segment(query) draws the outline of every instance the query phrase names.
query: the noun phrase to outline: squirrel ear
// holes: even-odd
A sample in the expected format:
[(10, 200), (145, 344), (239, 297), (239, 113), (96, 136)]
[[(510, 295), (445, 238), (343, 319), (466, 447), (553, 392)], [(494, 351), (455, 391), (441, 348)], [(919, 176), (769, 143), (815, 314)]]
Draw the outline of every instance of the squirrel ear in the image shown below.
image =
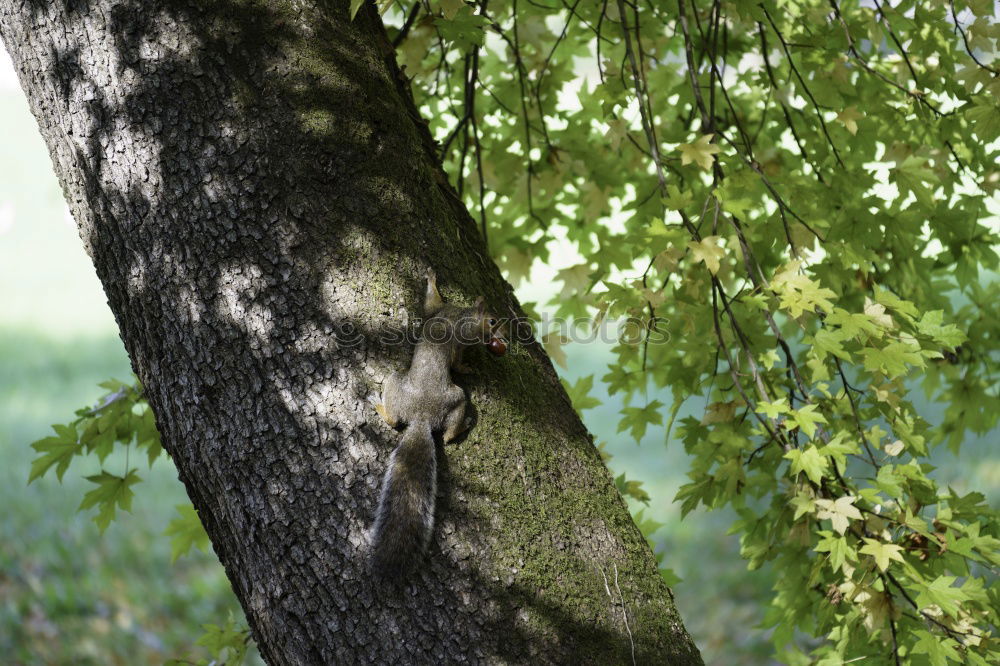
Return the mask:
[(485, 301), (483, 296), (479, 296), (474, 303), (474, 306), (479, 314), (485, 314)]
[(438, 291), (436, 281), (436, 276), (433, 269), (428, 268), (427, 273), (427, 285), (424, 304), (424, 314), (428, 315), (433, 313), (440, 309), (444, 304), (442, 299)]

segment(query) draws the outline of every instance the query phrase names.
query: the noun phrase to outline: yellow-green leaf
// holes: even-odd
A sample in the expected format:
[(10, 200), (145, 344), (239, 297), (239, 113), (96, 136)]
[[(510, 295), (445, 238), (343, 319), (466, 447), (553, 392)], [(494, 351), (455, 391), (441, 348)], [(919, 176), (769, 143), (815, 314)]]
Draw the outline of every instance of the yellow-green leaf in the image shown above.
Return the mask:
[(864, 537), (866, 545), (861, 548), (859, 552), (863, 554), (871, 555), (880, 571), (886, 571), (891, 560), (902, 562), (904, 561), (901, 554), (902, 548), (894, 544), (883, 542), (875, 539)]
[(710, 143), (715, 134), (704, 134), (692, 143), (679, 144), (678, 148), (681, 153), (681, 162), (683, 166), (693, 162), (697, 163), (703, 169), (707, 170), (711, 169), (716, 154), (721, 151), (720, 146)]
[(704, 238), (700, 242), (688, 241), (688, 247), (695, 262), (704, 262), (706, 266), (713, 275), (717, 274), (720, 267), (720, 261), (725, 253), (724, 248), (718, 246), (719, 236), (709, 236)]
[(816, 504), (819, 509), (817, 513), (818, 519), (830, 519), (834, 530), (843, 535), (849, 527), (850, 519), (860, 520), (862, 517), (860, 512), (853, 504), (855, 498), (851, 496), (846, 496), (836, 499), (838, 500), (817, 499)]

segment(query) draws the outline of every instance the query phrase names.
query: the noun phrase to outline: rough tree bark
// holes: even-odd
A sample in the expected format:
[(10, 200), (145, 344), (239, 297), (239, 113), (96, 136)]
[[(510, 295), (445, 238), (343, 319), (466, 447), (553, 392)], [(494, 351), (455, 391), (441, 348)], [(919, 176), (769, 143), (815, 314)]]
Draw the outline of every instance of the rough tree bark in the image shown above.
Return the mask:
[(420, 572), (401, 585), (377, 585), (368, 574), (364, 555), (384, 464), (398, 437), (376, 417), (368, 401), (388, 372), (407, 363), (409, 350), (380, 336), (418, 313), (425, 268), (435, 267), (446, 299), (468, 303), (481, 292), (499, 313), (520, 312), (510, 290), (490, 260), (474, 224), (447, 184), (375, 12), (366, 9), (349, 22), (346, 1), (0, 0), (0, 28), (134, 366), (154, 409), (161, 435), (233, 585), (263, 656), (272, 664), (363, 663), (701, 663), (651, 555), (543, 352), (534, 343), (516, 347), (503, 359), (472, 357), (476, 372), (463, 381), (478, 419), (466, 440), (441, 451), (438, 524)]

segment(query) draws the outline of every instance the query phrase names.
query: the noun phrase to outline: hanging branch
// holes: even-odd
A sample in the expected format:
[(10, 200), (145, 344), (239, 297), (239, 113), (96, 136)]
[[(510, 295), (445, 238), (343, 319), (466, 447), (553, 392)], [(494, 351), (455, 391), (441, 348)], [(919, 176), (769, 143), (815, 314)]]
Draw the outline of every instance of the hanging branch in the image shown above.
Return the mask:
[(979, 67), (989, 72), (995, 77), (1000, 76), (1000, 71), (995, 68), (980, 61), (975, 54), (969, 43), (966, 32), (962, 27), (958, 18), (953, 0), (949, 0), (949, 3), (954, 24), (957, 30), (961, 35), (966, 52), (975, 63)]
[[(759, 368), (754, 360), (749, 341), (739, 324), (717, 277), (712, 275), (713, 310), (716, 321), (716, 334), (720, 347), (725, 354), (737, 390), (748, 406), (753, 408), (755, 403), (745, 392), (739, 379), (736, 362), (731, 356), (724, 340), (718, 320), (718, 300), (721, 300), (724, 311), (750, 366), (753, 382), (761, 399), (771, 403), (770, 395), (765, 385)], [(618, 0), (627, 55), (633, 71), (633, 81), (637, 95), (645, 95), (643, 82), (638, 73), (639, 69), (631, 41), (631, 35), (628, 29), (623, 0)], [(651, 123), (646, 114), (646, 106), (640, 102), (640, 114), (652, 155), (662, 193), (666, 195), (666, 180), (660, 163), (659, 152), (651, 127)], [(784, 449), (788, 450), (793, 447), (780, 432), (773, 429), (756, 410), (752, 409), (755, 416), (772, 438), (780, 442)], [(687, 216), (681, 213), (683, 223), (696, 241), (700, 241), (701, 237)], [(680, 0), (681, 13), (683, 16), (683, 0)]]
[(394, 48), (398, 48), (406, 38), (416, 19), (419, 14), (421, 8), (421, 4), (418, 0), (414, 4), (406, 18), (399, 32), (392, 41), (392, 45)]
[[(793, 122), (787, 105), (779, 99), (779, 104), (781, 107), (785, 120), (800, 154), (805, 162), (809, 164), (813, 169), (820, 183), (825, 185), (826, 182), (820, 169), (809, 157), (796, 130), (794, 122)], [(770, 90), (778, 90), (779, 87), (776, 81), (772, 67), (769, 58), (769, 49), (767, 43), (763, 25), (759, 22), (756, 22), (761, 46), (761, 52), (768, 78), (771, 84)]]
[(791, 70), (799, 82), (804, 92), (810, 101), (820, 122), (821, 128), (826, 139), (832, 150), (838, 165), (842, 168), (846, 168), (835, 145), (830, 135), (821, 109), (819, 105), (798, 69), (796, 65), (789, 49), (789, 45), (780, 31), (765, 6), (763, 10), (766, 18), (777, 36), (788, 61)]

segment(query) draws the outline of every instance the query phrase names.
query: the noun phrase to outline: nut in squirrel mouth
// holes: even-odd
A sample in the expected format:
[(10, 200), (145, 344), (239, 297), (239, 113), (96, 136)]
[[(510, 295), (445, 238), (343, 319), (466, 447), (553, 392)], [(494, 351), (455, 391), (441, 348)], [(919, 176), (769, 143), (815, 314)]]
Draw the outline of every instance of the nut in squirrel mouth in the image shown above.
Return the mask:
[(507, 350), (507, 345), (505, 341), (495, 334), (492, 334), (489, 341), (486, 346), (490, 353), (496, 357), (500, 357), (504, 356)]

